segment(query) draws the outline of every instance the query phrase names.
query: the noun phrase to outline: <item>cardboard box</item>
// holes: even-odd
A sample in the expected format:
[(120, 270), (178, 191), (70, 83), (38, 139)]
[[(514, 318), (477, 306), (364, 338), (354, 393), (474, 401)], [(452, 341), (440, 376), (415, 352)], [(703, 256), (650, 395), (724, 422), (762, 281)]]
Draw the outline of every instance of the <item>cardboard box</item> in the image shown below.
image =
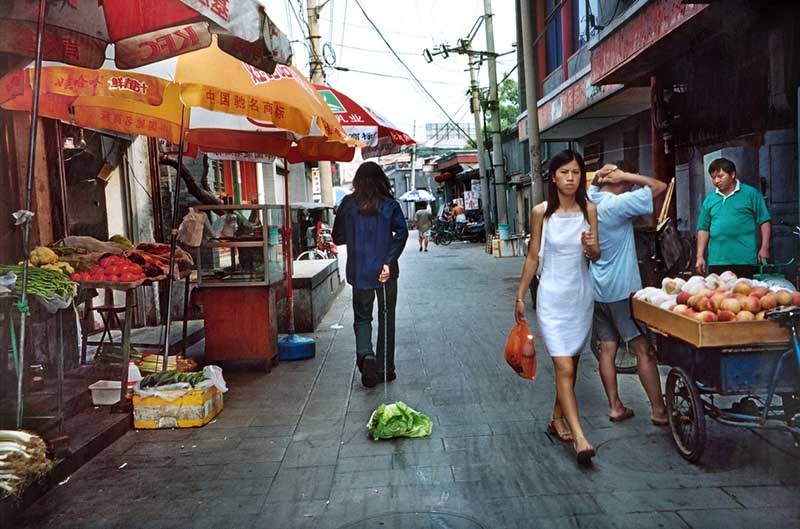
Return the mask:
[(208, 388), (199, 388), (191, 389), (182, 396), (173, 400), (169, 400), (154, 396), (144, 397), (134, 394), (133, 401), (134, 427), (138, 429), (183, 428), (203, 426), (212, 420), (223, 410), (223, 395), (215, 386)]
[(705, 323), (659, 308), (644, 301), (631, 298), (632, 317), (640, 321), (656, 332), (680, 339), (698, 348), (711, 347), (735, 347), (745, 345), (767, 345), (784, 344), (789, 345), (791, 339), (788, 329), (782, 327), (776, 323), (768, 320), (756, 321)]

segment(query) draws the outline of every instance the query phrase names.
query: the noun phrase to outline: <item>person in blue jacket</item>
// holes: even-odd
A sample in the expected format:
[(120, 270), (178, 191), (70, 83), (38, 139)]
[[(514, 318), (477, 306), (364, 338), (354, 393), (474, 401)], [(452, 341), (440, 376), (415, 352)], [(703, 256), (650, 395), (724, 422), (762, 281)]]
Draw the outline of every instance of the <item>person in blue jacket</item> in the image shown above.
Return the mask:
[[(373, 162), (365, 162), (359, 166), (353, 181), (353, 192), (342, 201), (334, 221), (333, 238), (336, 245), (347, 244), (346, 279), (353, 289), (354, 330), (356, 341), (356, 361), (361, 374), (362, 384), (366, 387), (373, 387), (384, 378), (384, 364), (386, 380), (396, 379), (394, 360), (395, 322), (399, 269), (398, 260), (405, 246), (408, 236), (406, 221), (399, 203), (394, 199), (389, 181), (380, 166)], [(372, 342), (372, 314), (376, 296), (378, 300), (379, 316), (386, 312), (387, 318), (379, 317), (377, 356), (374, 352)]]

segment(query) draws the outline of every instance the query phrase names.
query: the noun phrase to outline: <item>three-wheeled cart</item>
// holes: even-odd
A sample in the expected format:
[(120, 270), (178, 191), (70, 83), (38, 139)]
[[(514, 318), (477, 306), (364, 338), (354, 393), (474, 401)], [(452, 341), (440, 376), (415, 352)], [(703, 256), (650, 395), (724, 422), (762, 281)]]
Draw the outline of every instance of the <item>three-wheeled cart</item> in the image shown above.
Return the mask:
[(664, 310), (631, 297), (633, 319), (646, 325), (655, 339), (659, 364), (670, 366), (665, 386), (665, 394), (671, 432), (676, 446), (683, 457), (692, 462), (699, 461), (703, 453), (706, 438), (705, 421), (706, 415), (725, 425), (789, 431), (796, 444), (800, 443), (800, 346), (797, 336), (797, 328), (800, 323), (800, 308), (794, 307), (771, 311), (765, 320), (716, 323), (702, 323), (691, 318)]

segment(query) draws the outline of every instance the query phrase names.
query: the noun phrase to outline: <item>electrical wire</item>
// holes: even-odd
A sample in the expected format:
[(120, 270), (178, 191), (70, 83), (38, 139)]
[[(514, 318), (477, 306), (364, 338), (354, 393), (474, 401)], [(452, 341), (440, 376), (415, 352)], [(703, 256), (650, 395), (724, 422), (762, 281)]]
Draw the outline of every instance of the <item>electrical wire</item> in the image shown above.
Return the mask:
[[(287, 5), (289, 5), (300, 27), (301, 33), (304, 38), (309, 38), (308, 35), (310, 35), (310, 27), (307, 22), (297, 11), (294, 5), (291, 0), (287, 0)], [(302, 10), (302, 5), (300, 5), (300, 9)]]
[[(424, 40), (430, 42), (432, 39), (430, 35), (423, 35), (412, 33), (403, 32), (397, 31), (386, 31), (387, 34), (400, 35), (411, 38), (419, 40)], [(371, 26), (353, 23), (351, 22), (347, 24), (348, 28), (354, 28), (373, 31), (373, 28)], [(331, 20), (321, 16), (319, 20), (327, 22)], [(341, 23), (337, 20), (334, 20), (334, 23)]]
[(404, 67), (411, 77), (427, 96), (440, 110), (447, 118), (465, 138), (470, 140), (472, 139), (454, 119), (450, 115), (442, 106), (437, 99), (433, 96), (416, 76), (413, 71), (402, 59), (397, 53), (369, 16), (359, 0), (354, 0), (361, 12), (377, 34), (390, 50), (397, 61)]
[[(400, 79), (404, 80), (408, 80), (408, 77), (376, 72), (372, 72), (363, 70), (344, 67), (334, 66), (333, 68), (338, 71), (345, 72), (351, 72), (387, 78)], [(425, 80), (425, 82), (438, 84), (449, 85), (459, 85), (463, 83), (459, 82), (437, 81), (435, 80)]]
[(504, 76), (498, 83), (498, 87), (503, 84), (504, 80), (505, 82), (517, 68), (519, 64), (520, 63), (516, 63)]
[[(391, 55), (391, 51), (373, 49), (355, 46), (346, 45), (340, 44), (340, 47), (364, 52), (382, 54), (387, 55)], [(400, 55), (412, 56), (417, 57), (422, 55), (419, 53), (408, 52), (402, 51), (396, 52)]]

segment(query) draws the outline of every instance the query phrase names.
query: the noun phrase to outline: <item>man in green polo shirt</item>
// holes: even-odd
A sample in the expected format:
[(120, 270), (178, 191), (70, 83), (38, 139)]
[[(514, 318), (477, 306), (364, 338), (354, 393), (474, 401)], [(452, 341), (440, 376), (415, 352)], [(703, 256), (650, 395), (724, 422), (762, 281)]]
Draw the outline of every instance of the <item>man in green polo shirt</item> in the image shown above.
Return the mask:
[[(736, 169), (733, 162), (724, 158), (713, 160), (709, 167), (709, 173), (716, 190), (705, 198), (698, 219), (696, 271), (701, 274), (718, 273), (731, 269), (738, 277), (752, 277), (757, 271), (756, 265), (767, 260), (770, 255), (771, 224), (769, 212), (762, 194), (751, 186), (739, 182), (736, 176)], [(759, 228), (761, 243), (757, 246), (756, 229)], [(706, 248), (708, 248), (708, 257), (706, 261)]]

